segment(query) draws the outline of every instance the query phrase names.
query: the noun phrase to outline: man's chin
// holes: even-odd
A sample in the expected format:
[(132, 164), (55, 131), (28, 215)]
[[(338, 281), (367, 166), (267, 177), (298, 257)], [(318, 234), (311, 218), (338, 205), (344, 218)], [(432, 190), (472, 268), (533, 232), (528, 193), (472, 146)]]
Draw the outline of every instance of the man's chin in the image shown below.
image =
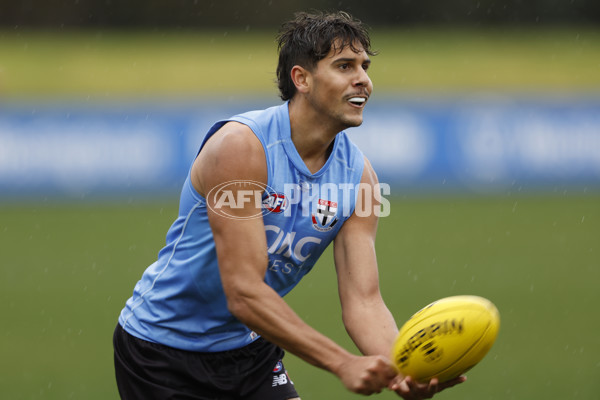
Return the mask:
[(360, 118), (356, 118), (348, 119), (346, 122), (346, 124), (348, 128), (355, 127), (362, 125), (363, 121), (362, 115)]

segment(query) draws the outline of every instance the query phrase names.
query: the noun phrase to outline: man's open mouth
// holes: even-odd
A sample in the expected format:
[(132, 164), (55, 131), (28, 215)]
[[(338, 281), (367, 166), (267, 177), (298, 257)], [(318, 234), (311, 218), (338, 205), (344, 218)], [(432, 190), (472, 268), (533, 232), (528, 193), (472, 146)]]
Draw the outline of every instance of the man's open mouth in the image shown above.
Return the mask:
[(362, 106), (366, 103), (367, 99), (363, 97), (351, 97), (351, 98), (347, 100), (352, 104), (356, 106)]

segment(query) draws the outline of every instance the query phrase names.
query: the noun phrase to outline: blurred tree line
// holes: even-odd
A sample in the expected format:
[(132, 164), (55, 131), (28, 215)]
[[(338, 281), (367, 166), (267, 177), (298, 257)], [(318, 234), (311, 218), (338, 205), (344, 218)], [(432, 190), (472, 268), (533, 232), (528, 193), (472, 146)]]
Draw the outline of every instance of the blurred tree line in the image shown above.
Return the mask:
[(298, 11), (314, 9), (327, 10), (345, 10), (372, 26), (457, 25), (475, 26), (536, 25), (588, 25), (600, 26), (600, 0), (279, 0), (71, 0), (0, 0), (0, 27), (12, 29), (37, 27), (54, 29), (91, 27), (160, 29), (165, 28), (196, 29), (220, 27), (235, 27), (248, 30), (275, 27)]

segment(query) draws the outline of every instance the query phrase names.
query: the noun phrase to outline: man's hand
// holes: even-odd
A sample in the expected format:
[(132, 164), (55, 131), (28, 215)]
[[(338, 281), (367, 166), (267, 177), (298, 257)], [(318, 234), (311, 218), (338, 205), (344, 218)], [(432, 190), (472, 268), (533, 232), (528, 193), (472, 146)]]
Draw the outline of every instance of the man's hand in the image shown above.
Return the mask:
[(389, 385), (389, 389), (394, 391), (405, 400), (413, 400), (430, 399), (437, 393), (443, 390), (463, 382), (466, 381), (466, 376), (462, 376), (440, 384), (436, 378), (431, 379), (430, 383), (419, 383), (415, 381), (410, 377), (397, 376)]
[(365, 395), (369, 395), (380, 392), (391, 385), (397, 373), (390, 361), (382, 356), (351, 356), (351, 358), (340, 366), (337, 374), (346, 388), (352, 392)]

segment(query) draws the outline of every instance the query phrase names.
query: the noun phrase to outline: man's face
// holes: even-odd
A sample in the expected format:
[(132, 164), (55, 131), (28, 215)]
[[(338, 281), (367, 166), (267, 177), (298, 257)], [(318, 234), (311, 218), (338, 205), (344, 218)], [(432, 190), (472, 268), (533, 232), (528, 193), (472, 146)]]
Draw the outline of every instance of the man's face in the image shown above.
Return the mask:
[(354, 51), (349, 45), (337, 52), (332, 48), (327, 56), (318, 62), (315, 68), (310, 72), (312, 79), (311, 89), (307, 98), (316, 109), (323, 113), (325, 118), (324, 123), (328, 122), (339, 126), (339, 130), (361, 125), (363, 118), (362, 114), (366, 103), (372, 91), (373, 87), (367, 71), (371, 62), (368, 55), (360, 45), (355, 43), (355, 48), (360, 49), (359, 53)]

